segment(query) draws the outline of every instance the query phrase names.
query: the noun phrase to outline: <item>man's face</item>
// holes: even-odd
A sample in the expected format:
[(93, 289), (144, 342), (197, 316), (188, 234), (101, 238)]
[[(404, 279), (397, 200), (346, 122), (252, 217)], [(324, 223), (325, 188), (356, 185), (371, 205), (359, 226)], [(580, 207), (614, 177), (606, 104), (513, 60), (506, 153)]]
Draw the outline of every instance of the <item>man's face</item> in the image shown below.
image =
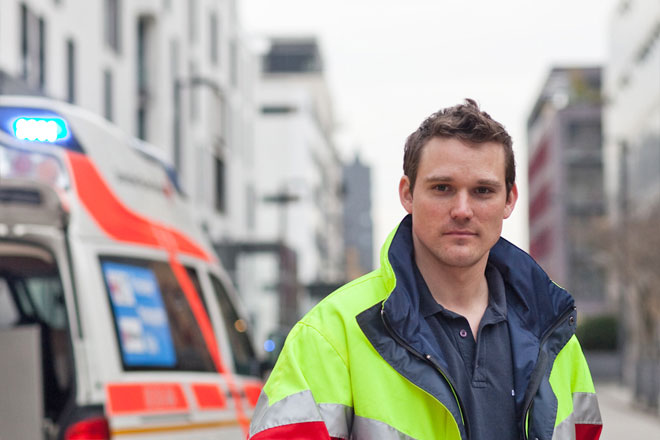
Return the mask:
[(415, 185), (411, 192), (409, 179), (405, 176), (400, 181), (399, 191), (402, 204), (408, 213), (412, 213), (415, 253), (418, 263), (438, 264), (448, 268), (468, 268), (486, 260), (491, 248), (497, 241), (501, 233), (503, 219), (509, 218), (517, 199), (517, 189), (515, 184), (507, 198), (505, 182), (505, 155), (503, 145), (493, 142), (471, 145), (457, 139), (434, 137), (427, 142), (421, 153)]

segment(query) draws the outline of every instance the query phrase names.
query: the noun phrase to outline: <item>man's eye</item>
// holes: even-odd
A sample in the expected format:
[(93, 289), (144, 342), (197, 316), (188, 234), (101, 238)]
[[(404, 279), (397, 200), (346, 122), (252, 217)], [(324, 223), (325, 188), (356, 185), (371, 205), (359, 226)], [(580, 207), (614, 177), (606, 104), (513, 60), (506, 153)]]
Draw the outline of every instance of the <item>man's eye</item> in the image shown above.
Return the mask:
[(493, 192), (490, 188), (484, 187), (480, 187), (476, 189), (476, 193), (483, 195), (492, 193)]
[(436, 185), (435, 184), (434, 189), (438, 191), (444, 192), (449, 190), (449, 186), (447, 185), (441, 184), (440, 185)]

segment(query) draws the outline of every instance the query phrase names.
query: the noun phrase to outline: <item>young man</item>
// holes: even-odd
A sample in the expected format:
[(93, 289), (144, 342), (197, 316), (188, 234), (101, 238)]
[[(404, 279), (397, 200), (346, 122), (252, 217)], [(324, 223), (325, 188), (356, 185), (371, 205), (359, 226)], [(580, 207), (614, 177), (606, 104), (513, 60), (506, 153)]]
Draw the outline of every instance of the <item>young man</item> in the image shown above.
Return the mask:
[(404, 173), (398, 188), (402, 205), (408, 214), (382, 247), (381, 268), (342, 287), (320, 303), (293, 328), (258, 403), (250, 433), (252, 439), (336, 439), (555, 440), (563, 439), (598, 440), (602, 425), (591, 376), (575, 334), (576, 313), (572, 296), (552, 282), (530, 256), (500, 237), (503, 220), (510, 216), (517, 199), (512, 141), (505, 129), (469, 99), (464, 103), (432, 114), (405, 142)]

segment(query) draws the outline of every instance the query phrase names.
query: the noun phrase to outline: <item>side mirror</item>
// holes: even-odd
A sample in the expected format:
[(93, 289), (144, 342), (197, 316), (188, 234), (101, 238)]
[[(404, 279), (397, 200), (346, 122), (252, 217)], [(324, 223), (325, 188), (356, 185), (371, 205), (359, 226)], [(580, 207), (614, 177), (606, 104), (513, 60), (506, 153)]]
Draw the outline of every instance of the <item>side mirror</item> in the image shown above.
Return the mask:
[(273, 368), (274, 368), (275, 362), (274, 360), (269, 358), (270, 359), (265, 359), (259, 362), (259, 369), (260, 375), (263, 379), (265, 383)]

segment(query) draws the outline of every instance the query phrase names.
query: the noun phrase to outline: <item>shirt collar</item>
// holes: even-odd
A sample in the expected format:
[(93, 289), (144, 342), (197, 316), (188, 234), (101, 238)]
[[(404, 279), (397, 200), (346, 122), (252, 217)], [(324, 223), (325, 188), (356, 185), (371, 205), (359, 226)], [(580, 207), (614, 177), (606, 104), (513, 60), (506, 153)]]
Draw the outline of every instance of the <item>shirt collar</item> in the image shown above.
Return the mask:
[[(489, 322), (495, 322), (507, 318), (507, 312), (505, 286), (502, 276), (495, 266), (489, 263), (486, 268), (485, 273), (489, 291), (489, 297), (488, 306), (484, 316)], [(415, 262), (413, 267), (415, 278), (415, 282), (420, 298), (420, 310), (425, 319), (437, 313), (441, 313), (450, 317), (457, 317), (456, 313), (446, 309), (435, 301)]]

